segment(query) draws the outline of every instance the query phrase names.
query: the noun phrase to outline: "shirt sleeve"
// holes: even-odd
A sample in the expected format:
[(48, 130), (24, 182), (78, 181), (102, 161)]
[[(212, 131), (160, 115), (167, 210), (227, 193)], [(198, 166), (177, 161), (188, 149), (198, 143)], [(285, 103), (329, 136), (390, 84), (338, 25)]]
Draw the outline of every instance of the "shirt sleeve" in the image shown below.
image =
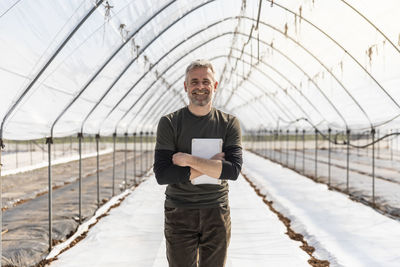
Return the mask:
[(153, 168), (158, 184), (162, 185), (167, 184), (174, 184), (186, 182), (190, 182), (190, 167), (183, 167), (174, 165), (172, 161), (172, 157), (175, 152), (170, 150), (155, 150), (155, 156)]
[(163, 116), (160, 120), (157, 129), (157, 133), (155, 150), (167, 150), (176, 151), (176, 149), (174, 139), (174, 132), (171, 120), (167, 117)]
[(236, 180), (241, 170), (243, 161), (242, 158), (241, 132), (241, 129), (239, 121), (236, 117), (232, 117), (232, 118), (229, 122), (223, 150), (225, 154), (225, 160), (222, 161), (222, 170), (219, 179), (232, 180)]
[(242, 149), (241, 147), (236, 145), (237, 146), (230, 146), (223, 149), (223, 151), (225, 154), (225, 160), (222, 160), (222, 170), (219, 179), (230, 180), (236, 180), (241, 170), (243, 161), (242, 158)]
[(241, 140), (242, 138), (241, 133), (241, 129), (239, 121), (236, 117), (232, 117), (232, 119), (230, 119), (228, 124), (227, 127), (227, 132), (226, 134), (224, 146), (226, 147), (233, 146), (237, 146), (242, 147)]

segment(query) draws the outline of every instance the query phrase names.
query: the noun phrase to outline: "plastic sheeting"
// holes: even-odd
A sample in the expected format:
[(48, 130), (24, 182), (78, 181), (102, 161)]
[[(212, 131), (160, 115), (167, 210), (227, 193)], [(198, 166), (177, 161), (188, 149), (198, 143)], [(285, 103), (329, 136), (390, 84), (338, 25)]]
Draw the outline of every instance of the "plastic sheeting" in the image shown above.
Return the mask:
[(80, 0), (65, 1), (44, 0), (32, 1), (6, 0), (0, 2), (0, 100), (1, 138), (14, 139), (29, 139), (47, 136), (63, 136), (79, 133), (108, 135), (115, 132), (119, 134), (154, 130), (160, 116), (188, 104), (183, 88), (184, 70), (191, 61), (198, 58), (211, 59), (215, 65), (220, 86), (214, 102), (216, 107), (236, 115), (246, 130), (280, 126), (307, 126), (311, 124), (338, 129), (366, 129), (377, 126), (395, 127), (400, 109), (400, 93), (397, 89), (400, 84), (400, 35), (397, 20), (400, 3), (395, 0), (388, 0), (384, 2), (344, 0), (323, 1), (313, 0), (234, 0), (188, 1), (184, 0), (149, 1), (131, 0), (98, 1)]

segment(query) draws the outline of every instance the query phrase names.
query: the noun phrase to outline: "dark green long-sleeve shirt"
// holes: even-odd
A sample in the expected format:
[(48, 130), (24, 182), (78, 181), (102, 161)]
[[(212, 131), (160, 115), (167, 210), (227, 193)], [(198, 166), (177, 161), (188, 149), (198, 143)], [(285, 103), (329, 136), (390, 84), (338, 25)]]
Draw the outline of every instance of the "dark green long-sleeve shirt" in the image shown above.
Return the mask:
[[(239, 121), (233, 116), (225, 113), (214, 108), (205, 116), (197, 116), (191, 113), (187, 107), (185, 107), (161, 118), (157, 130), (157, 140), (156, 144), (154, 170), (158, 184), (168, 184), (166, 191), (166, 206), (171, 207), (212, 207), (228, 204), (228, 184), (226, 180), (234, 180), (238, 178), (242, 163), (241, 133)], [(172, 163), (172, 155), (177, 152), (182, 152), (191, 154), (191, 148), (192, 138), (221, 138), (223, 141), (223, 152), (225, 152), (225, 159), (222, 163), (222, 170), (220, 178), (222, 181), (221, 185), (209, 184), (193, 185), (189, 180), (190, 174), (190, 168), (177, 166)]]

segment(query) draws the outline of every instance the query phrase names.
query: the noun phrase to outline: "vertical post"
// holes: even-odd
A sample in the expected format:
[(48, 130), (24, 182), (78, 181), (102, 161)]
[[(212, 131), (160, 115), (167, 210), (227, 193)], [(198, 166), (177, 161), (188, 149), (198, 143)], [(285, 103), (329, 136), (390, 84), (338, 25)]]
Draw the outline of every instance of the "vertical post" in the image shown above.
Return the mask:
[[(380, 141), (378, 141), (377, 144), (377, 157), (379, 160), (380, 156)], [(376, 132), (376, 139), (378, 140), (380, 137), (380, 132), (378, 129)]]
[(141, 130), (140, 135), (140, 149), (141, 153), (140, 160), (140, 173), (141, 175), (139, 176), (143, 176), (144, 169), (143, 166), (144, 161), (143, 158), (143, 133)]
[(276, 162), (276, 151), (277, 135), (278, 135), (277, 130), (274, 130), (273, 137), (273, 158)]
[(286, 164), (288, 168), (289, 166), (289, 131), (287, 128), (286, 135)]
[(305, 174), (305, 129), (303, 129), (302, 134), (303, 132), (302, 137), (303, 146), (302, 161), (302, 173)]
[(372, 202), (374, 208), (375, 206), (375, 129), (373, 128), (371, 129), (372, 141)]
[(127, 132), (124, 134), (125, 138), (125, 143), (124, 160), (124, 183), (125, 183), (124, 187), (125, 191), (127, 187), (127, 148), (128, 138), (128, 134)]
[(56, 158), (56, 150), (57, 146), (55, 141), (53, 138), (53, 142), (54, 146), (52, 150), (53, 152), (54, 161)]
[[(0, 259), (2, 258), (2, 234), (1, 236), (2, 230), (2, 224), (3, 220), (2, 215), (3, 217), (2, 210), (2, 180), (1, 176), (2, 164), (1, 158), (3, 149), (5, 148), (4, 144), (2, 139), (0, 137), (0, 205), (1, 203), (0, 212)], [(0, 265), (1, 265), (1, 261), (0, 260)]]
[(96, 141), (96, 166), (97, 184), (97, 206), (100, 207), (100, 187), (99, 166), (99, 147), (100, 135), (98, 134), (97, 133), (95, 137)]
[(318, 131), (316, 127), (315, 130), (315, 178), (317, 181), (318, 177), (318, 171), (317, 173), (318, 169), (317, 170), (318, 162)]
[(79, 152), (79, 224), (81, 224), (82, 220), (82, 143), (83, 135), (82, 133), (78, 133), (78, 138), (79, 148), (78, 146)]
[(150, 160), (151, 158), (150, 164), (151, 166), (154, 160), (154, 156), (155, 146), (153, 146), (154, 134), (154, 132), (152, 131), (150, 132), (151, 136), (151, 141), (150, 145), (151, 144), (150, 148), (152, 152), (151, 155)]
[(279, 139), (279, 146), (280, 150), (279, 148), (280, 155), (279, 160), (280, 158), (280, 164), (284, 163), (282, 161), (282, 141), (281, 143), (282, 130), (279, 130), (278, 141)]
[(297, 144), (298, 134), (298, 130), (296, 127), (295, 132), (295, 141), (294, 156), (294, 169), (296, 169), (296, 165), (297, 153)]
[(49, 232), (49, 252), (52, 248), (52, 178), (51, 173), (52, 175), (51, 168), (51, 144), (53, 143), (53, 139), (51, 137), (47, 137), (49, 138), (46, 138), (46, 143), (48, 146), (48, 212)]
[(328, 187), (330, 187), (331, 183), (331, 128), (329, 128), (328, 131)]
[(113, 167), (112, 184), (112, 196), (116, 195), (115, 194), (115, 164), (116, 148), (116, 135), (118, 134), (114, 133), (113, 134)]
[(145, 170), (146, 172), (149, 167), (149, 156), (147, 152), (148, 151), (151, 149), (148, 149), (149, 143), (149, 132), (144, 133), (146, 134), (146, 150), (145, 148), (146, 154), (145, 152), (146, 158), (146, 165)]
[(137, 158), (136, 151), (136, 135), (137, 135), (135, 131), (133, 134), (133, 157), (134, 155), (133, 160), (133, 178), (136, 185), (136, 156)]
[(349, 152), (350, 144), (350, 129), (347, 129), (346, 133), (347, 135), (347, 159), (346, 176), (346, 190), (349, 195), (349, 159), (350, 153), (349, 155), (350, 151)]

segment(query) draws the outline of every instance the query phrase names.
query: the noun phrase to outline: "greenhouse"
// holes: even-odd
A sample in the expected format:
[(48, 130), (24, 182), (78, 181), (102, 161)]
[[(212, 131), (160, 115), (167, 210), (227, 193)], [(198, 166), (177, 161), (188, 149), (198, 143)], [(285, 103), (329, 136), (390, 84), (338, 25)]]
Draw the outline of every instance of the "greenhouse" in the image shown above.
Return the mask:
[[(161, 118), (185, 108), (190, 112), (193, 104), (188, 77), (192, 70), (187, 68), (194, 60), (206, 60), (212, 62), (215, 87), (209, 106), (239, 121), (243, 159), (238, 178), (223, 182), (229, 185), (229, 201), (232, 230), (224, 266), (398, 266), (400, 261), (400, 68), (399, 1), (311, 0), (68, 0), (1, 0), (0, 5), (0, 186), (2, 231), (0, 240), (1, 266), (168, 266), (164, 233), (164, 203), (167, 187), (159, 184), (156, 162), (159, 156)], [(221, 177), (229, 157), (224, 143), (222, 164)], [(197, 266), (206, 267), (201, 258)]]

